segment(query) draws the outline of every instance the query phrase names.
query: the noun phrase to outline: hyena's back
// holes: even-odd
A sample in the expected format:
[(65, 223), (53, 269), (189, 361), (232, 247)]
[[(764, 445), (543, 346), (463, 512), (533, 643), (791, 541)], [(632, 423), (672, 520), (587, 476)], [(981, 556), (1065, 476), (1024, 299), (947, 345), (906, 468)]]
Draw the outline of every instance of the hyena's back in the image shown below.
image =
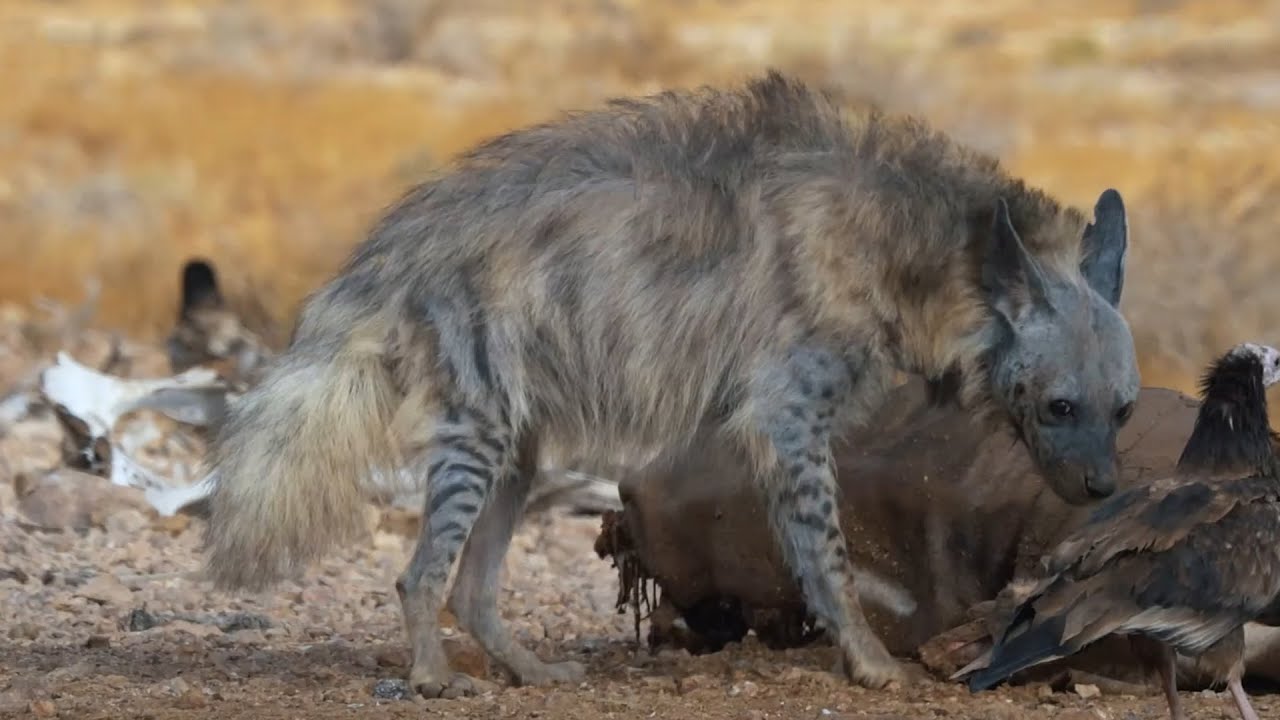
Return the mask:
[[(359, 484), (373, 466), (398, 462), (398, 452), (428, 435), (430, 419), (469, 408), (501, 414), (503, 425), (562, 447), (587, 443), (603, 451), (637, 445), (678, 446), (710, 419), (732, 433), (747, 430), (759, 406), (779, 406), (789, 378), (772, 378), (801, 340), (842, 354), (874, 387), (846, 413), (855, 418), (874, 399), (889, 361), (879, 343), (890, 269), (909, 260), (927, 282), (958, 285), (952, 300), (962, 309), (973, 302), (955, 255), (974, 207), (991, 208), (998, 195), (1010, 196), (1014, 218), (1041, 220), (1040, 199), (997, 171), (994, 162), (965, 153), (918, 123), (869, 115), (846, 124), (827, 100), (773, 74), (739, 92), (707, 91), (634, 100), (503, 136), (460, 158), (447, 173), (416, 188), (387, 213), (340, 274), (305, 305), (289, 351), (236, 409), (212, 452), (219, 474), (209, 533), (213, 574), (224, 585), (257, 586), (299, 567), (359, 530)], [(1036, 235), (1023, 238), (1036, 251)]]
[[(800, 335), (845, 330), (860, 318), (832, 317), (872, 288), (858, 286), (898, 251), (928, 253), (927, 247), (896, 248), (901, 235), (927, 235), (932, 228), (968, 218), (942, 218), (951, 196), (977, 192), (994, 197), (1001, 179), (927, 130), (908, 121), (868, 117), (852, 133), (822, 97), (772, 76), (741, 93), (711, 92), (614, 103), (610, 108), (504, 136), (471, 152), (448, 174), (416, 189), (386, 216), (344, 271), (307, 309), (300, 335), (338, 336), (349, 327), (348, 317), (374, 316), (416, 338), (390, 359), (406, 363), (405, 386), (444, 381), (462, 404), (501, 398), (516, 425), (569, 441), (587, 435), (599, 442), (659, 444), (688, 436), (709, 413), (725, 413), (732, 427), (751, 378), (789, 349)], [(840, 244), (865, 243), (866, 254), (841, 287), (830, 287), (822, 273)], [(853, 183), (862, 186), (867, 206), (848, 209), (861, 217), (828, 217), (827, 201)], [(865, 229), (865, 237), (823, 237), (822, 225), (849, 227), (850, 222)], [(449, 379), (421, 367), (422, 357), (439, 354)], [(822, 338), (837, 347), (873, 339), (865, 336)]]

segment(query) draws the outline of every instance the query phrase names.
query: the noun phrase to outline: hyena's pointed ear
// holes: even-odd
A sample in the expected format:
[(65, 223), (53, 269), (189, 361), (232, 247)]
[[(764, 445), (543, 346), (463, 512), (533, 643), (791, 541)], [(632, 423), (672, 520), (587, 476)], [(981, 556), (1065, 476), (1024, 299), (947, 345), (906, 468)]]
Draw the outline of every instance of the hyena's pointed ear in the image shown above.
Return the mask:
[(1128, 234), (1126, 210), (1120, 194), (1114, 189), (1107, 189), (1100, 196), (1094, 208), (1094, 222), (1088, 224), (1083, 233), (1081, 271), (1089, 285), (1113, 306), (1118, 306), (1123, 288)]
[(182, 301), (179, 314), (184, 317), (191, 311), (203, 308), (222, 308), (224, 304), (212, 265), (208, 261), (196, 259), (188, 261), (183, 268), (182, 281)]
[(1020, 303), (1048, 304), (1046, 282), (1037, 264), (1026, 249), (1011, 221), (1008, 205), (1003, 198), (998, 198), (996, 205), (993, 224), (981, 270), (982, 287), (989, 304), (1008, 319), (1012, 320)]

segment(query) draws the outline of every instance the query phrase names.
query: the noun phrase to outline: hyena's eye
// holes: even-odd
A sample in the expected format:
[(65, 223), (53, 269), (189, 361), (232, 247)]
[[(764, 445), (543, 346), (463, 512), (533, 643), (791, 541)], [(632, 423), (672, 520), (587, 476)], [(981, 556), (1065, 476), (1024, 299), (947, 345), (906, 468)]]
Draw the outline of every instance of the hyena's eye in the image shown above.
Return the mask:
[(1122, 424), (1128, 421), (1132, 414), (1133, 410), (1133, 403), (1127, 403), (1115, 412), (1115, 418), (1118, 423)]
[(1048, 407), (1050, 412), (1055, 418), (1064, 419), (1070, 417), (1074, 412), (1074, 407), (1072, 403), (1066, 400), (1052, 400)]

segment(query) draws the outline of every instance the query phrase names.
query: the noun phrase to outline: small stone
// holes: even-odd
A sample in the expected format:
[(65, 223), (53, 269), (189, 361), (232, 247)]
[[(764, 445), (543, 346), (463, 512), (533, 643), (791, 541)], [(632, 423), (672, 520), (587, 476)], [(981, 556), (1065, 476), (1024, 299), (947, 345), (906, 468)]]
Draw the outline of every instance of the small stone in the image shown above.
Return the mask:
[(483, 678), (489, 676), (489, 658), (482, 648), (469, 635), (457, 634), (450, 637), (442, 637), (442, 644), (451, 668), (455, 671), (469, 675), (475, 678)]
[(406, 668), (410, 665), (411, 659), (408, 649), (400, 647), (385, 647), (375, 653), (375, 661), (379, 667), (396, 668)]
[(37, 700), (30, 703), (29, 708), (30, 712), (36, 717), (43, 718), (53, 717), (57, 715), (57, 710), (55, 705), (52, 701), (46, 700)]
[(404, 700), (410, 697), (409, 689), (406, 682), (401, 679), (383, 679), (376, 682), (373, 687), (371, 694), (377, 699), (390, 700)]
[(641, 683), (647, 687), (661, 692), (674, 693), (678, 691), (676, 680), (670, 676), (666, 675), (646, 675), (641, 678)]
[(99, 604), (120, 607), (130, 604), (133, 598), (132, 592), (113, 575), (102, 574), (96, 576), (76, 590), (75, 595)]
[(163, 618), (154, 613), (149, 612), (144, 608), (136, 608), (131, 610), (123, 624), (125, 629), (132, 632), (138, 632), (148, 630), (168, 622), (168, 618)]
[(102, 635), (91, 635), (86, 641), (84, 646), (88, 649), (105, 649), (110, 647), (111, 645), (109, 637)]
[(193, 687), (188, 687), (177, 699), (174, 703), (176, 707), (183, 709), (199, 709), (207, 706), (208, 701), (203, 692), (197, 688)]
[(30, 709), (30, 691), (26, 688), (14, 688), (0, 692), (0, 713), (7, 715), (16, 715), (22, 711)]
[(150, 526), (150, 519), (140, 511), (130, 508), (125, 508), (105, 513), (101, 519), (94, 517), (94, 525), (103, 527), (109, 533), (129, 537), (137, 535)]
[(1101, 696), (1101, 691), (1096, 685), (1088, 684), (1075, 684), (1073, 688), (1076, 694), (1085, 699), (1095, 698)]
[(11, 639), (18, 640), (35, 640), (41, 635), (41, 627), (34, 623), (27, 621), (20, 621), (10, 626), (8, 631)]
[[(818, 684), (823, 686), (832, 687), (842, 683), (835, 673), (819, 670), (813, 670), (797, 667), (790, 667), (781, 674), (780, 679), (785, 682), (791, 683)], [(856, 689), (856, 685), (850, 689)]]
[(103, 675), (98, 677), (98, 681), (109, 687), (116, 689), (121, 689), (130, 685), (132, 681), (123, 675), (113, 674)]
[(175, 536), (180, 534), (188, 528), (191, 522), (190, 516), (181, 513), (166, 517), (157, 515), (157, 517), (151, 521), (151, 528), (158, 532), (163, 532)]
[(759, 685), (751, 681), (745, 681), (733, 685), (729, 691), (729, 695), (735, 697), (741, 695), (750, 698), (755, 697), (759, 692)]
[(131, 509), (144, 515), (152, 510), (140, 489), (113, 484), (107, 479), (68, 468), (65, 468), (28, 482), (18, 502), (18, 509), (27, 521), (42, 527), (67, 529), (76, 528), (101, 527), (104, 520), (118, 512)]
[(266, 644), (267, 640), (263, 631), (256, 629), (239, 629), (228, 634), (228, 638), (236, 644), (253, 646)]
[(682, 694), (715, 688), (721, 684), (714, 677), (704, 674), (693, 674), (679, 679), (677, 682), (678, 691)]
[(299, 599), (301, 604), (311, 606), (326, 606), (336, 604), (336, 594), (331, 588), (318, 585), (309, 585), (301, 591)]
[(196, 637), (204, 638), (222, 635), (222, 631), (214, 626), (191, 622), (184, 620), (176, 620), (163, 626), (164, 631), (169, 632), (180, 632), (192, 635)]
[(1107, 720), (1109, 715), (1096, 708), (1090, 709), (1080, 709), (1068, 710), (1055, 716), (1057, 720)]
[(0, 581), (7, 580), (13, 580), (20, 584), (26, 584), (30, 578), (28, 574), (20, 568), (0, 568)]
[(269, 618), (258, 614), (240, 612), (238, 613), (220, 614), (216, 616), (213, 622), (219, 629), (226, 633), (232, 633), (238, 630), (250, 629), (259, 630), (269, 629), (273, 625)]

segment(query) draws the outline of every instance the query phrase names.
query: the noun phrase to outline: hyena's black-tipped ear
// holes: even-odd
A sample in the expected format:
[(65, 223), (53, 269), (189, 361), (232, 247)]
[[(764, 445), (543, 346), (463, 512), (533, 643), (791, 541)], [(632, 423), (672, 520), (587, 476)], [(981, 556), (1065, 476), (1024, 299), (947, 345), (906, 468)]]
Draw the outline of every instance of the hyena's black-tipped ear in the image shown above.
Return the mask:
[(1120, 194), (1114, 189), (1107, 189), (1100, 196), (1094, 208), (1094, 222), (1087, 225), (1082, 237), (1082, 252), (1081, 271), (1089, 285), (1113, 306), (1118, 306), (1123, 288), (1128, 231), (1126, 210)]
[(211, 263), (197, 259), (188, 261), (183, 268), (182, 283), (182, 301), (179, 315), (184, 316), (194, 310), (204, 308), (219, 308), (224, 304)]
[(1000, 313), (1011, 319), (1020, 303), (1028, 301), (1039, 304), (1047, 304), (1046, 284), (1039, 268), (1024, 246), (1011, 220), (1007, 203), (1002, 197), (996, 203), (993, 223), (981, 272), (981, 283), (988, 302)]

